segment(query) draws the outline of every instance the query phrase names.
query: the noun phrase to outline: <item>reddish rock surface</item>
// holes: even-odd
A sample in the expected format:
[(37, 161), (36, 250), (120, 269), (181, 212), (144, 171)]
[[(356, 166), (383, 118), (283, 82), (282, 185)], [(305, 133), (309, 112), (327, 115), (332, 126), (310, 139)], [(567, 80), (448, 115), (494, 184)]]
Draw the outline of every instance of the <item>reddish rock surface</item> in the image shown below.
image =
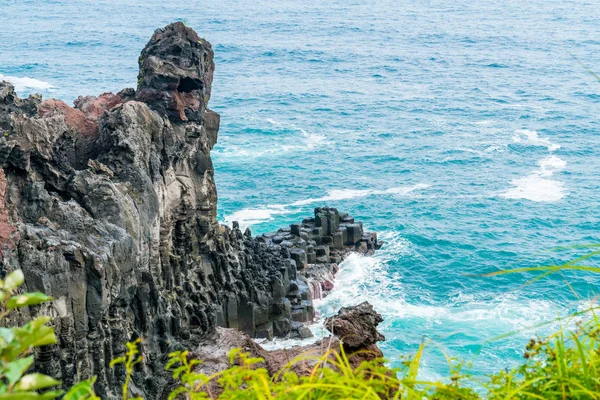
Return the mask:
[(97, 97), (93, 96), (80, 96), (74, 101), (75, 107), (83, 113), (86, 117), (95, 122), (103, 115), (106, 110), (110, 110), (117, 105), (122, 103), (123, 99), (119, 96), (112, 93), (104, 93)]
[(98, 128), (95, 122), (87, 118), (83, 112), (68, 105), (63, 101), (55, 99), (48, 99), (39, 106), (39, 117), (47, 117), (59, 115), (63, 115), (65, 119), (65, 124), (75, 132), (76, 132), (85, 136), (96, 136), (98, 132)]

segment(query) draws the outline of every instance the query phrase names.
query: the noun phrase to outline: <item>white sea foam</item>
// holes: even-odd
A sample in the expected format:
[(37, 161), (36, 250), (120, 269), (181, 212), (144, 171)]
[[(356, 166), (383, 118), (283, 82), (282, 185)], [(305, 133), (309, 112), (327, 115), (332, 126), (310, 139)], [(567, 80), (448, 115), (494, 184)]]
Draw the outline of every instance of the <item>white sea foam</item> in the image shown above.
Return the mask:
[(234, 221), (238, 221), (242, 230), (255, 224), (269, 221), (274, 219), (274, 216), (287, 214), (295, 212), (300, 207), (312, 204), (351, 199), (376, 195), (407, 195), (415, 191), (427, 188), (430, 185), (422, 184), (416, 184), (416, 185), (404, 187), (395, 187), (383, 190), (378, 190), (370, 189), (362, 190), (346, 189), (329, 191), (326, 196), (301, 200), (285, 205), (268, 205), (262, 208), (248, 208), (240, 210), (224, 218), (224, 222), (229, 225)]
[(0, 74), (0, 81), (7, 81), (11, 83), (15, 88), (16, 92), (23, 91), (33, 89), (44, 90), (48, 90), (54, 87), (50, 83), (36, 79), (27, 77), (21, 77), (9, 76)]
[(536, 131), (532, 130), (517, 130), (513, 136), (513, 142), (533, 146), (539, 146), (546, 147), (550, 151), (554, 151), (560, 148), (560, 145), (551, 142), (548, 138), (540, 137)]
[(326, 138), (324, 135), (319, 134), (311, 133), (301, 127), (291, 123), (277, 121), (267, 117), (266, 121), (276, 126), (281, 126), (293, 130), (298, 131), (305, 138), (306, 142), (306, 146), (299, 145), (283, 146), (281, 147), (285, 151), (304, 148), (311, 149), (318, 145), (321, 145), (325, 142)]
[(388, 194), (397, 195), (406, 195), (417, 190), (421, 190), (430, 186), (426, 184), (416, 184), (416, 185), (405, 187), (395, 187), (383, 190), (376, 190), (368, 189), (364, 190), (344, 189), (339, 190), (337, 189), (329, 191), (327, 195), (319, 198), (311, 198), (295, 202), (290, 205), (295, 206), (299, 206), (325, 202), (359, 198), (375, 195), (384, 195)]
[(511, 181), (512, 188), (501, 194), (502, 197), (512, 199), (523, 199), (538, 202), (551, 202), (558, 201), (567, 195), (567, 191), (563, 182), (551, 179), (554, 173), (560, 171), (566, 167), (567, 163), (555, 155), (551, 155), (538, 162), (540, 168), (526, 176)]
[[(414, 296), (403, 286), (401, 273), (389, 271), (388, 262), (392, 260), (396, 261), (414, 252), (410, 243), (397, 234), (384, 232), (380, 235), (387, 244), (375, 256), (367, 257), (351, 254), (340, 266), (334, 288), (326, 298), (315, 301), (315, 306), (322, 318), (333, 314), (342, 306), (347, 306), (369, 301), (384, 317), (384, 326), (403, 319), (420, 320), (422, 325), (437, 324), (447, 325), (449, 330), (445, 333), (451, 334), (451, 327), (464, 328), (464, 324), (471, 324), (493, 336), (515, 330), (532, 331), (535, 324), (556, 319), (561, 308), (558, 304), (545, 300), (523, 300), (514, 292), (501, 295), (491, 299), (484, 294), (480, 296), (457, 293), (442, 303), (421, 304), (415, 303)], [(419, 298), (427, 297), (426, 289), (419, 288)], [(465, 331), (472, 332), (474, 328), (469, 328)]]
[(495, 145), (491, 145), (485, 149), (484, 152), (487, 153), (498, 152), (502, 152), (506, 150), (506, 146)]
[[(544, 158), (538, 162), (539, 169), (532, 172), (526, 176), (515, 179), (510, 182), (513, 187), (501, 194), (501, 197), (512, 199), (523, 199), (538, 202), (553, 202), (561, 200), (568, 194), (566, 189), (564, 183), (550, 178), (557, 172), (563, 170), (567, 164), (565, 160), (553, 155)], [(518, 130), (513, 137), (513, 142), (533, 146), (542, 146), (547, 148), (551, 153), (560, 148), (560, 145), (551, 142), (548, 138), (540, 137), (536, 131), (528, 130)]]
[(501, 195), (503, 197), (513, 199), (523, 199), (538, 202), (552, 202), (560, 200), (567, 194), (563, 183), (559, 181), (543, 178), (539, 173), (534, 173), (525, 177), (514, 180), (510, 183), (514, 186)]
[(272, 220), (274, 215), (285, 214), (287, 211), (284, 205), (271, 205), (265, 208), (247, 209), (243, 209), (225, 217), (225, 223), (229, 225), (234, 221), (238, 221), (242, 230), (250, 226), (255, 224)]
[(556, 156), (552, 155), (539, 161), (538, 163), (540, 166), (541, 174), (545, 176), (552, 176), (554, 172), (557, 172), (564, 169), (566, 167), (567, 163), (563, 160)]

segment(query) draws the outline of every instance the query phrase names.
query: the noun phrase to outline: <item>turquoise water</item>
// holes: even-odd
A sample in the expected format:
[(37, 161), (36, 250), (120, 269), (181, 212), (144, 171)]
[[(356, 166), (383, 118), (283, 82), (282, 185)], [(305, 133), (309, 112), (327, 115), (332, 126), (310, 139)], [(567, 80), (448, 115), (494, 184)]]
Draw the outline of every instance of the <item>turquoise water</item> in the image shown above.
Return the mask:
[[(433, 340), (453, 356), (472, 362), (476, 374), (509, 366), (520, 359), (525, 342), (536, 332), (529, 327), (582, 307), (597, 290), (598, 278), (575, 273), (552, 277), (522, 289), (526, 277), (472, 278), (471, 274), (565, 260), (573, 253), (549, 251), (556, 246), (599, 242), (600, 138), (597, 121), (600, 100), (600, 84), (575, 59), (600, 72), (599, 2), (543, 0), (494, 2), (446, 1), (274, 1), (236, 2), (162, 1), (0, 0), (0, 14), (5, 23), (0, 31), (0, 73), (14, 81), (22, 94), (34, 91), (71, 101), (79, 94), (98, 94), (135, 85), (139, 52), (155, 28), (181, 18), (213, 44), (217, 63), (211, 107), (223, 116), (219, 142), (213, 153), (219, 196), (219, 218), (226, 223), (236, 219), (257, 234), (297, 221), (325, 203), (351, 213), (389, 242), (374, 258), (351, 257), (343, 266), (335, 291), (318, 306), (323, 315), (338, 307), (369, 299), (386, 318), (381, 329), (388, 339), (382, 348), (390, 359), (415, 350), (425, 337)], [(435, 377), (447, 371), (442, 353), (432, 343), (424, 359), (424, 374)], [(493, 343), (486, 340), (515, 329), (521, 332)], [(566, 285), (565, 278), (581, 296), (579, 300)]]

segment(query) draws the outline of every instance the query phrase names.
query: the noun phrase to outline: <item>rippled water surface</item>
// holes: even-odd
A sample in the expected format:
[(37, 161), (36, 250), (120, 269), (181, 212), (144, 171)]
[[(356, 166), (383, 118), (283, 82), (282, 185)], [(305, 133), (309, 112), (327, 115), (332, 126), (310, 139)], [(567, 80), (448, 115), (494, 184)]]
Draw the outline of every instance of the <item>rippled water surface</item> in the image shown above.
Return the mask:
[[(600, 141), (597, 121), (600, 85), (577, 60), (592, 69), (600, 70), (600, 2), (544, 0), (492, 2), (450, 1), (226, 1), (0, 0), (0, 77), (14, 81), (21, 94), (33, 91), (71, 101), (80, 94), (98, 94), (136, 85), (137, 56), (155, 28), (182, 19), (213, 44), (217, 67), (210, 106), (222, 115), (219, 143), (213, 152), (219, 195), (219, 218), (226, 223), (236, 219), (258, 234), (294, 222), (324, 203), (351, 213), (388, 241), (384, 249), (372, 258), (351, 257), (342, 267), (336, 290), (318, 306), (322, 314), (367, 299), (384, 315), (385, 353), (390, 359), (415, 350), (424, 337), (432, 339), (454, 356), (472, 362), (476, 374), (510, 365), (521, 357), (522, 349), (534, 330), (524, 329), (581, 307), (597, 290), (597, 277), (571, 274), (553, 277), (522, 288), (527, 277), (475, 278), (469, 274), (561, 261), (570, 255), (551, 250), (557, 246), (598, 242), (599, 215)], [(447, 368), (441, 352), (432, 344), (424, 360), (424, 373), (431, 377), (446, 373)], [(491, 343), (490, 338), (515, 330), (522, 332)], [(570, 282), (581, 298), (571, 292), (564, 280)]]

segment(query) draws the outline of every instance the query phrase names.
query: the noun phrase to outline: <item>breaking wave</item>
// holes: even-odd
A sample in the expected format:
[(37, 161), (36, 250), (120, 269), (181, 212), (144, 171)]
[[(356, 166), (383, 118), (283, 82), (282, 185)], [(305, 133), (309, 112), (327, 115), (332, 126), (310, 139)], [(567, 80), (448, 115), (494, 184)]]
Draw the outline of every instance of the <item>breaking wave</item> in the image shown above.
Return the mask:
[(7, 81), (11, 83), (14, 87), (17, 92), (30, 90), (34, 89), (41, 90), (48, 90), (54, 87), (50, 83), (36, 79), (27, 77), (21, 77), (9, 76), (0, 74), (0, 81)]
[(326, 196), (301, 200), (285, 205), (269, 205), (263, 208), (246, 208), (229, 215), (224, 218), (224, 222), (229, 225), (234, 221), (238, 221), (242, 230), (253, 225), (273, 220), (275, 216), (293, 213), (303, 206), (312, 204), (351, 199), (377, 195), (407, 195), (412, 192), (428, 188), (428, 184), (416, 184), (416, 185), (404, 187), (396, 187), (383, 190), (370, 189), (362, 190), (346, 189), (329, 191)]

